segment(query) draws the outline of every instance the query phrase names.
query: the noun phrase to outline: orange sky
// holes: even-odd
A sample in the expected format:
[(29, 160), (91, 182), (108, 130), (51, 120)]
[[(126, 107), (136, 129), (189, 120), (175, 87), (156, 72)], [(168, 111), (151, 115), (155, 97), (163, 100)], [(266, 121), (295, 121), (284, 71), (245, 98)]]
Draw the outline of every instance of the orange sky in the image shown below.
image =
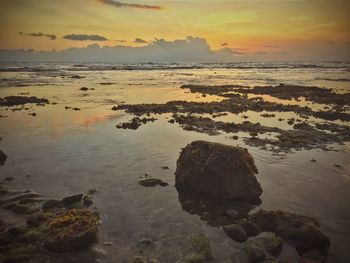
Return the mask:
[[(0, 49), (13, 49), (28, 48), (38, 50), (59, 50), (71, 47), (82, 47), (94, 43), (111, 46), (119, 45), (138, 46), (147, 45), (147, 43), (134, 43), (135, 37), (149, 42), (157, 38), (164, 38), (168, 40), (182, 39), (188, 36), (195, 36), (205, 38), (213, 50), (221, 49), (224, 42), (227, 47), (249, 54), (269, 52), (273, 55), (284, 53), (286, 57), (305, 54), (313, 52), (315, 56), (325, 54), (331, 57), (333, 53), (337, 57), (349, 57), (350, 39), (350, 20), (349, 15), (350, 1), (344, 0), (257, 0), (253, 1), (241, 0), (233, 0), (219, 1), (215, 0), (163, 1), (144, 1), (126, 0), (122, 1), (108, 0), (62, 0), (58, 1), (46, 0), (0, 0)], [(88, 40), (80, 41), (63, 38), (68, 34), (96, 35), (109, 39), (104, 41), (96, 41)], [(47, 36), (34, 36), (30, 33), (40, 33), (57, 36), (54, 40)]]

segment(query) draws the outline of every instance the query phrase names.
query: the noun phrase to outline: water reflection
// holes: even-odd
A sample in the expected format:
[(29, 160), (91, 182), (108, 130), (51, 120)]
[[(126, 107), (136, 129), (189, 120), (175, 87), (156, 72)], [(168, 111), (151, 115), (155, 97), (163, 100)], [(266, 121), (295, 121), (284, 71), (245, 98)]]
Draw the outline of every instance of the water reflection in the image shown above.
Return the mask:
[(259, 199), (253, 204), (245, 203), (247, 202), (235, 201), (219, 202), (214, 199), (204, 195), (200, 195), (193, 191), (186, 191), (177, 189), (178, 193), (178, 199), (181, 205), (182, 209), (191, 214), (195, 214), (200, 216), (200, 219), (206, 222), (211, 226), (219, 226), (228, 225), (233, 223), (237, 220), (247, 217), (250, 211), (254, 209), (257, 205), (261, 204), (261, 200)]

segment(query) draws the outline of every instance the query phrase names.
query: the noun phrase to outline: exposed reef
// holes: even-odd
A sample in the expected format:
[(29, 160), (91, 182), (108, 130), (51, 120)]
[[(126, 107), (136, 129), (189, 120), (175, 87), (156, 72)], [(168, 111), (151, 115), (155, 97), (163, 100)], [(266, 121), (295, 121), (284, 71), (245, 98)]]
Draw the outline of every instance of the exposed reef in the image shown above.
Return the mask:
[(42, 105), (49, 104), (49, 100), (44, 98), (38, 98), (34, 96), (29, 97), (23, 96), (6, 96), (8, 97), (0, 98), (0, 106), (10, 107), (15, 106), (27, 104), (37, 104)]
[[(112, 107), (114, 111), (123, 110), (137, 116), (128, 123), (119, 124), (117, 128), (124, 128), (137, 129), (141, 124), (146, 123), (147, 118), (139, 118), (143, 115), (172, 113), (172, 118), (168, 122), (172, 124), (178, 123), (183, 129), (215, 135), (221, 132), (229, 133), (244, 132), (250, 133), (251, 137), (243, 138), (246, 144), (259, 147), (266, 150), (288, 152), (294, 150), (321, 148), (326, 149), (328, 144), (350, 141), (350, 127), (329, 122), (334, 120), (350, 121), (350, 114), (347, 110), (350, 101), (349, 94), (338, 94), (324, 88), (289, 85), (281, 84), (277, 86), (253, 87), (235, 85), (209, 86), (185, 85), (180, 88), (188, 89), (193, 93), (200, 93), (204, 95), (214, 95), (222, 97), (222, 101), (203, 102), (171, 101), (161, 104), (123, 104)], [(286, 122), (294, 128), (287, 130), (275, 127), (265, 126), (260, 124), (247, 121), (240, 123), (217, 121), (213, 119), (230, 113), (235, 114), (243, 113), (248, 111), (261, 112), (293, 112), (301, 118), (291, 118)], [(329, 105), (322, 110), (316, 111), (307, 106), (292, 105), (266, 101), (260, 97), (248, 98), (249, 94), (269, 95), (284, 100), (298, 100), (302, 97), (309, 102)], [(262, 113), (260, 117), (271, 118), (276, 118), (276, 113)], [(275, 133), (273, 138), (259, 138), (258, 134)], [(306, 122), (311, 116), (320, 119), (312, 125)], [(236, 135), (231, 138), (239, 139)], [(206, 115), (212, 115), (211, 119)], [(280, 117), (278, 121), (284, 121)]]

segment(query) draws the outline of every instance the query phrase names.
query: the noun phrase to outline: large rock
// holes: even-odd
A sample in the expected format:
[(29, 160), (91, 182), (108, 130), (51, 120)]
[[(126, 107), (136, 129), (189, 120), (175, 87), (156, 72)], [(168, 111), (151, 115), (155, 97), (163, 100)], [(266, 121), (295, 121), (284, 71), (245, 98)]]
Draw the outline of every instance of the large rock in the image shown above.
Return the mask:
[(188, 190), (196, 192), (213, 198), (219, 201), (238, 200), (254, 201), (259, 199), (259, 197), (262, 193), (261, 187), (254, 174), (259, 172), (258, 171), (253, 158), (245, 148), (238, 147), (203, 141), (194, 141), (183, 149), (177, 162), (177, 168), (175, 173), (176, 177), (176, 187), (179, 192)]

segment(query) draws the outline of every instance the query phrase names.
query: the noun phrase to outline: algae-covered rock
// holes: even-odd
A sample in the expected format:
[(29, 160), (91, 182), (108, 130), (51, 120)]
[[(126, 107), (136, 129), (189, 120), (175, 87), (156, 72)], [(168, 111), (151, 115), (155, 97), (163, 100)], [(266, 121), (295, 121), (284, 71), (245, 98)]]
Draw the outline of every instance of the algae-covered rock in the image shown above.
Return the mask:
[(318, 250), (326, 254), (330, 245), (330, 239), (319, 230), (319, 225), (316, 219), (292, 213), (284, 212), (279, 210), (275, 211), (269, 211), (261, 210), (250, 216), (249, 220), (260, 227), (264, 231), (268, 231), (272, 232), (286, 240), (295, 247), (300, 255), (311, 250)]
[(48, 232), (47, 237), (43, 245), (46, 250), (57, 252), (63, 252), (75, 250), (85, 249), (91, 246), (95, 242), (97, 241), (97, 231), (98, 219), (96, 215), (87, 209), (72, 209), (68, 210), (59, 212), (52, 217), (45, 223), (48, 228)]
[(145, 176), (139, 178), (138, 183), (143, 186), (146, 187), (153, 187), (157, 185), (159, 185), (163, 187), (168, 185), (169, 184), (161, 179), (152, 177), (147, 174), (143, 175)]
[(259, 247), (267, 252), (272, 255), (277, 255), (281, 252), (283, 243), (283, 240), (279, 237), (275, 235), (272, 233), (262, 233), (262, 235), (260, 235), (254, 238), (249, 240), (246, 245), (247, 247), (254, 246)]
[(195, 233), (190, 236), (191, 249), (192, 247), (193, 251), (200, 255), (204, 257), (205, 260), (211, 260), (214, 258), (213, 257), (210, 244), (210, 240), (203, 234)]
[(262, 193), (261, 187), (254, 174), (258, 172), (253, 158), (245, 148), (238, 147), (203, 141), (194, 141), (183, 149), (177, 162), (177, 168), (175, 173), (176, 177), (176, 187), (179, 192), (187, 190), (194, 191), (200, 194), (213, 197), (219, 201), (232, 200), (237, 200), (256, 201)]

